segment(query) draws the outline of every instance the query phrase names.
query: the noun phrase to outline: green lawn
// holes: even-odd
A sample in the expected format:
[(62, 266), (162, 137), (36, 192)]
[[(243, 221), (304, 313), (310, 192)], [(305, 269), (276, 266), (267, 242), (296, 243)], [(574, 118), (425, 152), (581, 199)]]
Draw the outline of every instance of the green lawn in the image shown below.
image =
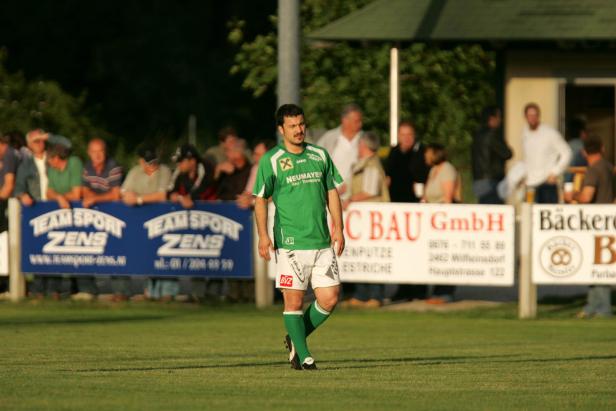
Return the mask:
[(516, 321), (514, 306), (455, 314), (419, 314), (395, 312), (338, 311), (309, 341), (320, 370), (316, 372), (290, 370), (281, 340), (284, 334), (279, 308), (259, 312), (249, 306), (213, 306), (138, 304), (110, 306), (47, 302), (36, 306), (28, 302), (20, 304), (0, 303), (0, 410), (45, 409), (97, 410), (284, 409), (326, 410), (337, 409), (440, 409), (444, 410), (511, 409), (616, 409), (616, 323), (612, 320), (570, 320), (571, 310), (543, 312), (540, 320)]

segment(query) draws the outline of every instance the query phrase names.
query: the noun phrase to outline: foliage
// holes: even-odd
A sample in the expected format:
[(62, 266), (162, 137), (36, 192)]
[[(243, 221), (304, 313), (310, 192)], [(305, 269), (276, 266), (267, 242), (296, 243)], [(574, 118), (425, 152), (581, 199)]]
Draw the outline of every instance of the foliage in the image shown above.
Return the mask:
[[(482, 106), (495, 102), (493, 85), (495, 66), (494, 54), (477, 45), (460, 45), (449, 49), (420, 43), (402, 46), (399, 54), (401, 78), (400, 89), (401, 104), (400, 113), (402, 118), (410, 118), (416, 123), (418, 132), (427, 141), (441, 142), (449, 148), (450, 154), (458, 166), (466, 167), (470, 161), (468, 149)], [(303, 104), (313, 128), (332, 128), (339, 122), (339, 109), (350, 101), (360, 104), (365, 113), (364, 128), (376, 130), (385, 142), (389, 127), (389, 60), (391, 44), (373, 43), (339, 42), (331, 44), (305, 41), (303, 45), (301, 67)], [(250, 90), (256, 98), (276, 86), (276, 18), (272, 17), (273, 31), (256, 37), (251, 41), (244, 41), (242, 21), (231, 23), (229, 40), (239, 46), (231, 72), (244, 76), (243, 87)], [(301, 15), (303, 36), (314, 30), (367, 4), (368, 0), (307, 0), (302, 2)]]
[(21, 73), (10, 73), (5, 67), (5, 55), (2, 51), (0, 55), (0, 124), (3, 132), (17, 130), (23, 133), (35, 128), (42, 128), (56, 134), (60, 134), (69, 138), (73, 143), (77, 152), (83, 152), (86, 140), (94, 136), (106, 136), (106, 133), (94, 126), (84, 112), (84, 104), (85, 96), (74, 97), (62, 90), (58, 83), (51, 81), (30, 81)]

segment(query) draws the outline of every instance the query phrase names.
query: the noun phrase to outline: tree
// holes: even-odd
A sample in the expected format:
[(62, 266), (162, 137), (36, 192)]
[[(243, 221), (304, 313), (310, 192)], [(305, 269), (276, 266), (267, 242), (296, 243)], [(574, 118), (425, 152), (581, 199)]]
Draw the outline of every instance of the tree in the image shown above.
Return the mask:
[(107, 133), (93, 125), (90, 120), (84, 113), (84, 102), (85, 96), (75, 97), (63, 91), (57, 83), (52, 81), (28, 81), (21, 72), (11, 73), (5, 68), (5, 53), (0, 51), (0, 127), (3, 132), (17, 130), (24, 133), (35, 128), (41, 128), (68, 137), (73, 143), (77, 152), (83, 153), (86, 140), (94, 136), (106, 137)]
[[(400, 118), (410, 118), (416, 125), (418, 133), (427, 141), (445, 143), (455, 164), (464, 168), (470, 163), (469, 146), (481, 109), (487, 104), (494, 102), (494, 89), (495, 59), (493, 53), (477, 45), (460, 45), (449, 49), (420, 43), (402, 46), (399, 54), (401, 77), (400, 89), (401, 103)], [(351, 101), (357, 103), (364, 109), (364, 128), (377, 131), (385, 143), (389, 127), (389, 50), (393, 44), (345, 42), (330, 44), (304, 41), (301, 55), (302, 103), (311, 126), (318, 128), (330, 128), (338, 125), (340, 108)], [(255, 98), (275, 88), (277, 71), (276, 64), (276, 16), (271, 16), (272, 32), (244, 42), (244, 22), (238, 21), (230, 23), (229, 41), (239, 46), (231, 73), (244, 76), (243, 87), (251, 91)], [(304, 35), (367, 4), (370, 0), (304, 0), (301, 9), (302, 31)]]

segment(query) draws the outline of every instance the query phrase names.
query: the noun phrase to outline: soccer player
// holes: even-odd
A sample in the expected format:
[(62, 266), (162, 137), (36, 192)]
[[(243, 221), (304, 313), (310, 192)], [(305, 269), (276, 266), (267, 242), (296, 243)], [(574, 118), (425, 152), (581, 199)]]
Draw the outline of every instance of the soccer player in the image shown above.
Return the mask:
[[(306, 125), (303, 110), (294, 104), (284, 104), (276, 111), (276, 121), (278, 130), (283, 137), (283, 142), (269, 151), (261, 158), (253, 191), (255, 197), (255, 215), (259, 238), (259, 255), (266, 260), (271, 260), (270, 250), (274, 250), (277, 265), (276, 274), (276, 287), (282, 291), (284, 302), (284, 323), (288, 334), (284, 337), (292, 368), (299, 370), (317, 370), (316, 364), (307, 346), (306, 338), (329, 317), (338, 300), (340, 282), (336, 257), (341, 255), (345, 244), (340, 200), (336, 188), (343, 182), (330, 157), (324, 149), (305, 142)], [(267, 207), (270, 196), (276, 206), (273, 243), (267, 230)], [(302, 313), (303, 300), (310, 281), (317, 299)], [(326, 207), (330, 209), (333, 225), (331, 236), (328, 228)]]

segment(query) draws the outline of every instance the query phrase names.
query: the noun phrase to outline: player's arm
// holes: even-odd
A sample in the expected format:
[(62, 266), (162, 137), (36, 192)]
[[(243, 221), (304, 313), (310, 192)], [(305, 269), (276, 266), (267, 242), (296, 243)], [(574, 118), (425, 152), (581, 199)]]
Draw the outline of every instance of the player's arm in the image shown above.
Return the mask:
[(343, 230), (342, 208), (338, 192), (335, 188), (328, 190), (328, 206), (332, 219), (333, 225), (331, 239), (333, 248), (335, 246), (335, 251), (338, 256), (342, 255), (345, 245)]
[(591, 203), (593, 199), (595, 194), (595, 190), (596, 190), (594, 186), (587, 185), (582, 188), (582, 191), (574, 193), (573, 197), (575, 201), (582, 204)]
[(271, 259), (270, 250), (273, 250), (273, 245), (271, 240), (267, 231), (268, 207), (268, 199), (257, 196), (255, 200), (254, 210), (258, 233), (259, 240), (258, 243), (259, 255), (263, 258), (268, 261)]

